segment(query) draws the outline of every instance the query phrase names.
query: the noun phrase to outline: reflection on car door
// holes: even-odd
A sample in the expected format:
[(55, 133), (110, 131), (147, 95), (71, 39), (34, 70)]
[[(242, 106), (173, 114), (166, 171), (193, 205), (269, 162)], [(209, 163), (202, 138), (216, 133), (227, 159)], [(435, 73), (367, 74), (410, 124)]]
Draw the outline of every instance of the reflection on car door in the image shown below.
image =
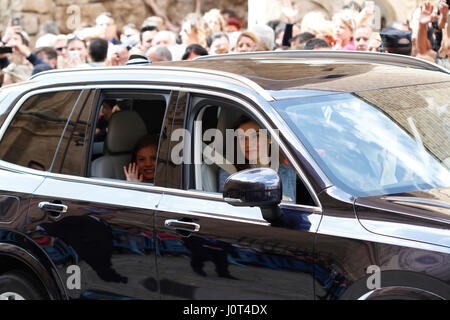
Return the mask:
[[(152, 299), (159, 298), (155, 268), (153, 226), (153, 211), (161, 196), (160, 194), (124, 186), (111, 186), (76, 180), (48, 177), (36, 191), (30, 204), (29, 219), (34, 228), (31, 236), (47, 253), (56, 265), (70, 298), (105, 299)], [(77, 267), (80, 272), (76, 275)]]
[(320, 220), (320, 215), (287, 205), (281, 205), (282, 211), (296, 216), (303, 222), (295, 226), (289, 225), (277, 227), (271, 226), (263, 219), (259, 208), (242, 207), (238, 208), (225, 203), (220, 196), (188, 191), (187, 194), (164, 194), (156, 214), (155, 224), (159, 250), (157, 258), (162, 298), (171, 299), (314, 299), (313, 290), (313, 245), (314, 233)]

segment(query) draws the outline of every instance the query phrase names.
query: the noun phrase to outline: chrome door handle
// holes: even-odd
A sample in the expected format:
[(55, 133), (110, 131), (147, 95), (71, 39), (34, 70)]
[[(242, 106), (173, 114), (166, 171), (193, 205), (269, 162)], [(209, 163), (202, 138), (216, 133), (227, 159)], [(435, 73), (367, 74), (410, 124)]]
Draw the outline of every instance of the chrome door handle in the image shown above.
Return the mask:
[(187, 222), (174, 219), (170, 219), (165, 221), (165, 227), (169, 229), (176, 230), (181, 230), (191, 232), (198, 232), (200, 229), (200, 225), (196, 223), (191, 222)]
[(39, 205), (38, 205), (41, 210), (49, 211), (61, 213), (66, 213), (68, 210), (68, 206), (62, 204), (58, 204), (49, 202), (40, 202)]

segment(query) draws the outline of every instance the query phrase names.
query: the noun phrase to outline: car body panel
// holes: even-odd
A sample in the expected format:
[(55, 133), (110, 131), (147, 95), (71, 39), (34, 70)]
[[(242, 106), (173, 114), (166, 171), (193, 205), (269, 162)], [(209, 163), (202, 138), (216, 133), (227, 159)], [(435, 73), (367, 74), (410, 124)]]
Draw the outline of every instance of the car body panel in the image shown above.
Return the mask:
[(450, 208), (449, 204), (450, 198), (450, 188), (441, 188), (398, 194), (360, 198), (356, 200), (355, 205), (357, 215), (362, 225), (369, 230), (375, 233), (440, 245), (450, 248), (450, 234), (449, 230), (450, 220)]
[[(325, 276), (317, 277), (316, 294), (319, 299), (357, 299), (376, 289), (394, 287), (415, 288), (428, 292), (432, 292), (445, 299), (450, 298), (450, 267), (449, 248), (437, 245), (384, 235), (372, 232), (364, 227), (358, 219), (354, 211), (351, 199), (345, 200), (345, 195), (334, 188), (329, 188), (320, 194), (320, 198), (326, 208), (317, 235), (315, 249), (318, 267), (318, 276), (322, 272)], [(378, 288), (370, 277), (374, 275), (373, 270), (377, 270), (380, 281)], [(398, 298), (407, 298), (410, 291), (405, 290), (403, 297), (399, 294)], [(409, 224), (403, 224), (403, 228), (407, 229)], [(384, 296), (388, 298), (386, 291)]]
[[(162, 298), (167, 299), (181, 298), (188, 299), (222, 299), (226, 300), (239, 299), (314, 299), (313, 290), (313, 278), (314, 270), (312, 261), (314, 237), (321, 216), (298, 208), (281, 208), (283, 212), (301, 220), (302, 224), (274, 227), (263, 220), (259, 208), (235, 208), (220, 199), (208, 199), (202, 196), (196, 197), (165, 194), (158, 208), (155, 221), (156, 231), (164, 248), (169, 248), (158, 257), (158, 267), (160, 278)], [(181, 234), (166, 227), (167, 220), (179, 220), (198, 224), (200, 228), (198, 232)]]
[[(67, 299), (65, 288), (65, 286), (57, 274), (56, 267), (45, 252), (32, 240), (28, 236), (14, 230), (4, 229), (0, 227), (0, 259), (3, 263), (0, 268), (3, 273), (5, 267), (9, 267), (8, 263), (13, 261), (14, 265), (21, 266), (22, 271), (25, 268), (31, 272), (30, 276), (34, 276), (46, 291), (47, 295), (49, 299)], [(4, 264), (6, 260), (6, 265)]]
[[(140, 299), (157, 299), (159, 295), (156, 279), (153, 238), (153, 211), (161, 196), (147, 191), (111, 187), (49, 177), (36, 191), (31, 202), (28, 218), (30, 222), (28, 226), (34, 228), (33, 240), (39, 243), (52, 259), (64, 283), (70, 283), (72, 274), (69, 268), (74, 265), (80, 266), (81, 278), (80, 286), (68, 286), (68, 295), (74, 299), (84, 298), (88, 294), (93, 292), (125, 298)], [(68, 207), (68, 212), (55, 214), (41, 210), (38, 205), (43, 202), (60, 203)]]

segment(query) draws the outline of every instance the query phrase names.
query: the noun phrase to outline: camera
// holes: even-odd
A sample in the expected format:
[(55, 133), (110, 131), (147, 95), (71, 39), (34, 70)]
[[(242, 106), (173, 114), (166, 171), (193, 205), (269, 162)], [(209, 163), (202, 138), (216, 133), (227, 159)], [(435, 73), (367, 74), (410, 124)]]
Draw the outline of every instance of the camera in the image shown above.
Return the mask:
[(5, 47), (0, 47), (0, 54), (12, 53), (13, 51), (12, 47), (4, 46)]

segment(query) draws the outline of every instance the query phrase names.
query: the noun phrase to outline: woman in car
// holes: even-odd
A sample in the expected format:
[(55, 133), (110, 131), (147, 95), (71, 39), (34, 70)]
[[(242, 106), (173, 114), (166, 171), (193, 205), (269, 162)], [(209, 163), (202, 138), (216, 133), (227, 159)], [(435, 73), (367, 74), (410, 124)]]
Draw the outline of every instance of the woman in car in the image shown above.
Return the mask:
[(134, 149), (130, 163), (128, 166), (124, 166), (124, 171), (127, 181), (139, 182), (143, 182), (153, 184), (156, 165), (157, 154), (158, 146), (157, 142), (157, 138), (152, 136), (145, 136), (139, 140)]
[[(253, 120), (243, 115), (236, 123), (233, 130), (237, 130), (237, 140), (238, 152), (241, 152), (245, 159), (245, 163), (240, 163), (239, 159), (234, 163), (238, 171), (239, 171), (251, 168), (262, 167), (270, 167), (271, 165), (270, 161), (271, 155), (269, 154), (271, 150), (270, 145), (271, 141), (269, 137), (263, 138), (263, 132), (258, 124)], [(282, 181), (283, 201), (296, 202), (296, 174), (293, 168), (280, 152), (279, 157), (279, 162), (278, 173)], [(221, 168), (219, 171), (219, 186), (221, 192), (226, 180), (230, 174)]]

